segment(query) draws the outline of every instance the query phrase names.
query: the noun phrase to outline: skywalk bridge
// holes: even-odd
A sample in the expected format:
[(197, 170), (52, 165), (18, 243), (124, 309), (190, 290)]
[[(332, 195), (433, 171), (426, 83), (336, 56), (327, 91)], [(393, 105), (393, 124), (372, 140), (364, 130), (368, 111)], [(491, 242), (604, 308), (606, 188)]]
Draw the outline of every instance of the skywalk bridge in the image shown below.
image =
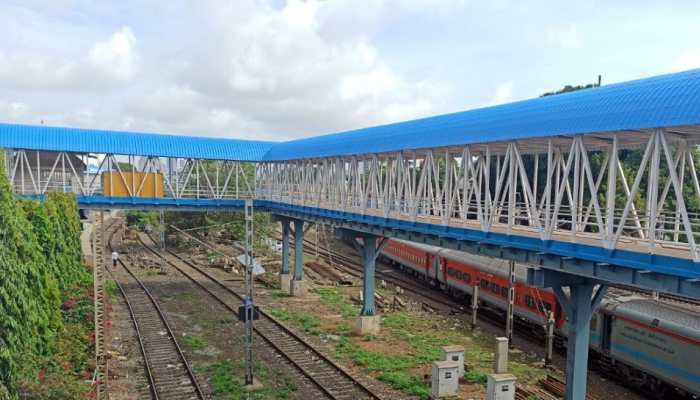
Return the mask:
[[(186, 210), (241, 209), (245, 199), (252, 199), (255, 208), (273, 213), (283, 226), (283, 273), (288, 271), (287, 253), (291, 222), (295, 227), (295, 246), (301, 246), (304, 222), (324, 222), (373, 246), (362, 250), (366, 268), (365, 290), (372, 294), (374, 261), (380, 237), (396, 237), (531, 264), (530, 283), (553, 288), (569, 317), (568, 399), (580, 399), (584, 392), (590, 315), (598, 305), (608, 283), (624, 284), (700, 298), (700, 196), (698, 146), (700, 142), (700, 69), (559, 95), (422, 119), (280, 143), (0, 124), (0, 145), (7, 150), (6, 171), (19, 195), (39, 197), (53, 190), (74, 192), (82, 208), (160, 208)], [(375, 312), (372, 297), (366, 294), (363, 315), (372, 316)], [(303, 270), (296, 269), (291, 284), (303, 280)]]

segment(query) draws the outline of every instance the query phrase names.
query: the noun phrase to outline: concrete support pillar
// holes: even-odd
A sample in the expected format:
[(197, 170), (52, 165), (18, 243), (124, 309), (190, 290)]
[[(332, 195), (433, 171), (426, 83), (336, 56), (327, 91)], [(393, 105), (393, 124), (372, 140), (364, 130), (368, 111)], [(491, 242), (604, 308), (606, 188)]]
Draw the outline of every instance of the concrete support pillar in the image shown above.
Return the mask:
[(356, 333), (361, 335), (376, 334), (380, 331), (380, 316), (376, 314), (375, 295), (375, 280), (376, 258), (379, 253), (377, 246), (377, 241), (378, 237), (373, 235), (363, 235), (363, 245), (358, 247), (358, 251), (361, 255), (363, 264), (363, 303), (361, 312), (356, 325)]
[(364, 245), (362, 249), (362, 255), (364, 271), (363, 272), (363, 304), (361, 312), (361, 316), (373, 316), (376, 314), (375, 301), (375, 276), (377, 249), (377, 236), (368, 236), (363, 238), (364, 240)]
[[(528, 270), (528, 284), (535, 286), (552, 288), (567, 318), (567, 355), (565, 400), (586, 400), (587, 371), (590, 333), (590, 319), (599, 306), (606, 291), (606, 286), (601, 284), (594, 295), (594, 289), (597, 282), (586, 278), (554, 271), (532, 268)], [(569, 287), (569, 294), (565, 293), (562, 288)]]
[(294, 222), (295, 256), (295, 261), (293, 279), (291, 282), (290, 295), (297, 297), (304, 297), (307, 293), (307, 288), (305, 280), (304, 282), (303, 259), (303, 243), (304, 231), (303, 229), (304, 221), (295, 219)]
[(280, 286), (282, 291), (289, 294), (291, 293), (291, 280), (292, 276), (289, 270), (289, 243), (290, 225), (289, 220), (285, 219), (281, 219), (280, 222), (282, 226), (282, 252), (281, 256), (282, 262), (280, 274)]
[(289, 239), (290, 229), (289, 220), (280, 220), (282, 227), (282, 257), (281, 274), (289, 274)]
[(303, 220), (294, 220), (295, 255), (294, 276), (294, 280), (303, 280), (303, 235), (304, 237), (303, 224), (304, 224)]

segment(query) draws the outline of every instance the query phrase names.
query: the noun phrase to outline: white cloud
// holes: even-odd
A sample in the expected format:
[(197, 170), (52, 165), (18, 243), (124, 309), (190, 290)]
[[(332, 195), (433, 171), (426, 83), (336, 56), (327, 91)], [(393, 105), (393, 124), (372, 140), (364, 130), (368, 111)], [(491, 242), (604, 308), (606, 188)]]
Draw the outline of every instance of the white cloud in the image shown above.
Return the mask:
[[(507, 0), (480, 2), (461, 0), (377, 0), (372, 2), (297, 0), (171, 0), (167, 7), (155, 0), (124, 0), (117, 2), (31, 0), (0, 2), (0, 120), (130, 130), (275, 139), (283, 139), (356, 128), (513, 100), (518, 94), (542, 93), (534, 88), (577, 84), (602, 71), (613, 82), (666, 71), (673, 65), (676, 70), (697, 66), (697, 51), (681, 52), (696, 47), (699, 5), (681, 10), (665, 5), (638, 8), (624, 4), (608, 7), (603, 15), (587, 3), (547, 6), (523, 19), (533, 6)], [(669, 23), (656, 30), (647, 15), (662, 15)]]
[(583, 40), (576, 25), (571, 25), (552, 29), (547, 32), (547, 39), (549, 43), (567, 50), (581, 48), (583, 44)]
[(507, 103), (513, 101), (513, 87), (514, 85), (512, 81), (507, 81), (499, 84), (496, 88), (495, 92), (488, 102), (484, 105), (488, 106), (492, 106)]
[(132, 76), (135, 66), (135, 48), (136, 39), (130, 27), (124, 27), (112, 35), (108, 41), (100, 42), (96, 43), (90, 51), (89, 58), (92, 63), (106, 73), (119, 79), (127, 80)]
[(690, 49), (692, 50), (687, 50), (680, 54), (674, 61), (671, 66), (671, 70), (675, 72), (687, 70), (696, 68), (700, 68), (700, 49)]

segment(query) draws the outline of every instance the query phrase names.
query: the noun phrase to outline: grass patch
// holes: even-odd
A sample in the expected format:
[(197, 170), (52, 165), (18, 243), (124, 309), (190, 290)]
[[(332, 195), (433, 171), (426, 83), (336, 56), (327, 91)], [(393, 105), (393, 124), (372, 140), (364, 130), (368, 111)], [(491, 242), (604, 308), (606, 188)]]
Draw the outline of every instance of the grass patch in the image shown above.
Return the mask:
[(293, 323), (296, 326), (309, 333), (315, 334), (319, 334), (320, 320), (319, 318), (311, 314), (303, 312), (292, 311), (280, 308), (273, 308), (270, 312), (270, 314), (279, 319)]
[(406, 393), (411, 395), (418, 396), (422, 399), (428, 399), (430, 395), (430, 387), (419, 377), (413, 375), (408, 371), (419, 364), (412, 354), (393, 356), (371, 351), (367, 351), (351, 341), (346, 337), (342, 337), (336, 348), (339, 355), (349, 357), (355, 364), (363, 367), (369, 372), (373, 372), (378, 373), (377, 379), (387, 383), (393, 387)]
[(267, 399), (284, 400), (292, 398), (298, 388), (295, 382), (287, 376), (280, 376), (278, 373), (270, 374), (270, 370), (261, 364), (256, 364), (254, 370), (254, 374), (261, 382), (263, 387), (258, 390), (250, 392), (246, 391), (244, 387), (244, 364), (240, 362), (234, 365), (231, 361), (214, 363), (206, 368), (210, 376), (210, 383), (213, 393), (228, 400), (262, 400)]
[(321, 300), (326, 304), (330, 306), (336, 311), (340, 313), (345, 318), (355, 318), (359, 313), (359, 308), (353, 305), (338, 288), (316, 288), (311, 291), (320, 296)]
[(183, 337), (183, 339), (185, 346), (194, 351), (205, 349), (209, 345), (205, 338), (196, 335), (192, 335), (189, 334)]
[(464, 377), (467, 381), (471, 383), (486, 384), (487, 382), (487, 374), (483, 372), (473, 369), (469, 370), (464, 371)]
[(118, 292), (118, 287), (116, 283), (116, 282), (110, 280), (106, 283), (105, 288), (106, 291), (110, 297), (116, 297)]
[(271, 297), (276, 300), (291, 297), (290, 294), (280, 289), (274, 289), (269, 292)]

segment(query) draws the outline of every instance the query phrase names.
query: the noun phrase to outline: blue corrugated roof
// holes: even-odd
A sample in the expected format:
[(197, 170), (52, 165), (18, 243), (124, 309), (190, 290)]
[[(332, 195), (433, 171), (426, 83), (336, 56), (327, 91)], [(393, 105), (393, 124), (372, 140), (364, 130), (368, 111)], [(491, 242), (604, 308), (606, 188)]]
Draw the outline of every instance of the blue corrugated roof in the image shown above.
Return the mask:
[(373, 153), (561, 135), (617, 131), (700, 124), (700, 68), (689, 71), (616, 84), (554, 96), (409, 121), (279, 143), (271, 142), (137, 133), (5, 124), (0, 124), (0, 147), (59, 151), (106, 153), (253, 161), (269, 161)]
[(278, 160), (374, 153), (403, 150), (551, 136), (563, 134), (577, 134), (700, 124), (700, 69), (604, 86), (596, 88), (445, 115), (291, 141), (275, 145), (265, 156), (265, 160)]
[(243, 161), (259, 161), (271, 147), (273, 142), (158, 134), (55, 127), (9, 124), (0, 124), (0, 147), (53, 151), (58, 151), (104, 153), (170, 157), (188, 157), (202, 159), (234, 160)]

